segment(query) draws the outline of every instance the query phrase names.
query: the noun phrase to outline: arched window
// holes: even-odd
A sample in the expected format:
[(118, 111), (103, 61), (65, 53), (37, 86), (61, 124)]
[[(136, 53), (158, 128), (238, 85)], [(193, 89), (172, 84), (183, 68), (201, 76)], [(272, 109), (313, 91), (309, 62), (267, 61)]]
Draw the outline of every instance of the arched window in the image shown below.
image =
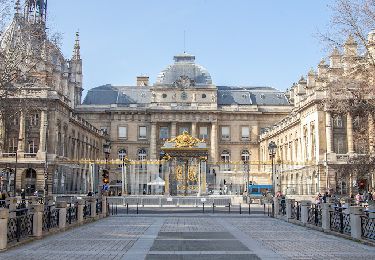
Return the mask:
[(226, 150), (224, 150), (221, 154), (221, 160), (223, 163), (223, 170), (225, 171), (229, 171), (230, 169), (229, 163), (230, 161), (230, 152)]
[(128, 152), (124, 149), (120, 149), (118, 152), (118, 157), (121, 161), (122, 160), (126, 157), (127, 153)]
[(146, 150), (142, 148), (143, 149), (139, 149), (138, 152), (138, 160), (146, 160), (147, 158), (147, 154)]
[(250, 156), (250, 154), (248, 150), (243, 150), (241, 154), (241, 160), (244, 162), (249, 162)]

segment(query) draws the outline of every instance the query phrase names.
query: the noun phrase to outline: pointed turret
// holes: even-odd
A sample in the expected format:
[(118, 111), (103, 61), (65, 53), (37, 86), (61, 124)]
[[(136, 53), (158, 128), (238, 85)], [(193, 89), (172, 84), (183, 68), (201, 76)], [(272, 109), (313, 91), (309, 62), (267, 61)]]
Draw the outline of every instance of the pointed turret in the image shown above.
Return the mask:
[(353, 57), (357, 56), (357, 48), (358, 44), (357, 43), (352, 35), (349, 35), (348, 39), (347, 40), (344, 45), (344, 56), (349, 57)]
[(79, 34), (80, 33), (76, 32), (76, 36), (73, 53), (72, 59), (69, 61), (70, 65), (69, 67), (70, 69), (70, 78), (71, 86), (72, 90), (70, 92), (72, 96), (71, 97), (73, 107), (74, 107), (81, 104), (82, 90), (83, 92), (82, 83), (83, 79), (82, 70), (82, 61), (80, 53), (80, 45)]
[(74, 48), (72, 60), (79, 60), (81, 59), (80, 54), (80, 47), (79, 32), (76, 32), (76, 36)]
[(331, 68), (335, 68), (340, 67), (341, 61), (341, 55), (338, 49), (338, 48), (335, 47), (333, 50), (331, 55), (330, 56), (330, 66)]
[(47, 13), (47, 0), (26, 0), (25, 3), (24, 15), (27, 21), (31, 22), (32, 23), (41, 23), (45, 25), (46, 21)]

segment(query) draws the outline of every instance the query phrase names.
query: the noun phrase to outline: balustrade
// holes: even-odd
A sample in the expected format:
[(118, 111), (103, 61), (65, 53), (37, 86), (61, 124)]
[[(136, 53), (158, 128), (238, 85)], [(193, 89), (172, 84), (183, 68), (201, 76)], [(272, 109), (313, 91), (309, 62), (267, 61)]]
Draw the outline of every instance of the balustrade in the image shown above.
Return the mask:
[(15, 217), (9, 217), (8, 219), (7, 230), (7, 236), (8, 242), (12, 242), (15, 241), (19, 242), (22, 239), (27, 238), (32, 235), (33, 235), (33, 214), (30, 213), (28, 209), (17, 209), (17, 210), (9, 212), (10, 214), (14, 212)]
[(321, 227), (322, 225), (322, 210), (320, 206), (321, 205), (313, 204), (308, 208), (308, 219), (307, 223), (317, 226)]

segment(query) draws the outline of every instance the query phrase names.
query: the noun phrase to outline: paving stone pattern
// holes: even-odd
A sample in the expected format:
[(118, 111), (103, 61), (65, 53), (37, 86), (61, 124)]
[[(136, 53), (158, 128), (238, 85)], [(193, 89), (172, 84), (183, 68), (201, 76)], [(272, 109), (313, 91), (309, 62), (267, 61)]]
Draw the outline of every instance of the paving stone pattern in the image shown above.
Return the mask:
[(153, 215), (147, 215), (110, 217), (93, 223), (47, 237), (7, 251), (0, 254), (0, 260), (26, 260), (33, 259), (37, 260), (48, 259), (56, 260), (75, 259), (98, 259), (102, 260), (117, 259), (133, 260), (144, 259), (152, 260), (161, 259), (193, 259), (197, 260), (206, 259), (234, 259), (238, 260), (247, 259), (294, 259), (298, 260), (307, 259), (358, 259), (375, 260), (375, 247), (368, 246), (349, 240), (274, 219), (252, 215), (239, 217), (238, 216), (202, 215), (197, 214), (183, 216)]

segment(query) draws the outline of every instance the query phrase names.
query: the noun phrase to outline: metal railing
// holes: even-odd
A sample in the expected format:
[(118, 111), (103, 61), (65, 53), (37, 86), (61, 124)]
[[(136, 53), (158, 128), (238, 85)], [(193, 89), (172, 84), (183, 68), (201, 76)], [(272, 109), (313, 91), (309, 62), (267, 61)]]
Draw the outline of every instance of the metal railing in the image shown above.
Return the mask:
[(368, 216), (361, 216), (361, 228), (362, 238), (366, 239), (373, 240), (375, 241), (375, 218), (371, 218)]
[(42, 224), (43, 222), (42, 229), (43, 231), (47, 231), (50, 229), (55, 228), (59, 226), (59, 209), (57, 209), (53, 206), (45, 206), (45, 208), (43, 214), (43, 219)]
[(30, 214), (29, 210), (27, 209), (17, 209), (19, 210), (11, 211), (10, 214), (15, 213), (16, 217), (10, 217), (8, 220), (8, 225), (7, 236), (8, 242), (19, 241), (32, 235), (33, 229), (33, 214)]
[(298, 220), (302, 219), (301, 218), (301, 204), (297, 201), (296, 201), (292, 204), (291, 205), (291, 218)]
[(102, 213), (102, 200), (98, 199), (96, 199), (96, 214), (98, 214)]
[(86, 201), (83, 209), (83, 218), (85, 219), (91, 216), (91, 203), (88, 203)]
[(339, 207), (334, 207), (334, 210), (330, 212), (330, 230), (335, 231), (346, 234), (351, 234), (350, 215), (345, 212), (345, 208)]
[(321, 207), (317, 204), (312, 204), (308, 209), (308, 218), (307, 223), (310, 224), (321, 227), (322, 225), (322, 211)]
[(69, 207), (67, 207), (66, 216), (66, 223), (71, 224), (77, 221), (78, 217), (78, 205), (73, 203), (68, 203)]

